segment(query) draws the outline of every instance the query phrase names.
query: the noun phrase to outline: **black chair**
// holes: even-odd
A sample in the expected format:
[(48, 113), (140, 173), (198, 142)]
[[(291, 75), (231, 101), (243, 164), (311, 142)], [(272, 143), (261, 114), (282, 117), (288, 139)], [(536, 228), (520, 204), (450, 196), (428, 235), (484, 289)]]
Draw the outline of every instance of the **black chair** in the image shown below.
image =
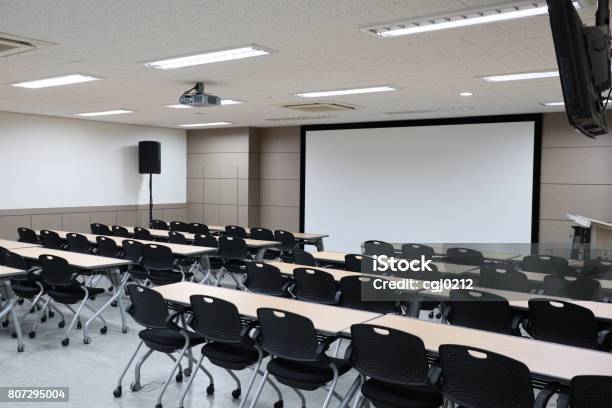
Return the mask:
[(330, 405), (331, 399), (334, 394), (339, 377), (350, 370), (350, 365), (346, 360), (330, 357), (325, 353), (330, 344), (338, 338), (329, 337), (319, 343), (312, 321), (308, 318), (289, 312), (265, 308), (258, 308), (257, 313), (260, 326), (260, 331), (256, 339), (264, 351), (270, 354), (271, 359), (267, 365), (263, 379), (260, 383), (251, 406), (255, 406), (270, 374), (280, 383), (288, 386), (297, 391), (302, 403), (302, 407), (306, 406), (304, 396), (296, 390), (314, 391), (332, 382), (321, 408), (326, 408)]
[(190, 223), (189, 226), (189, 233), (196, 234), (209, 235), (210, 233), (208, 226), (204, 224), (198, 223)]
[(112, 235), (115, 236), (123, 238), (130, 238), (130, 234), (127, 228), (123, 227), (124, 226), (113, 225), (112, 228)]
[(333, 305), (337, 304), (337, 285), (332, 275), (326, 272), (312, 268), (296, 268), (293, 272), (295, 283), (293, 290), (295, 297), (300, 300), (324, 304)]
[[(351, 325), (352, 344), (349, 348), (350, 356), (349, 360), (351, 364), (360, 374), (353, 385), (352, 389), (361, 386), (355, 406), (359, 406), (364, 397), (376, 407), (393, 408), (417, 407), (422, 408), (438, 408), (443, 404), (442, 395), (435, 385), (430, 383), (428, 376), (429, 368), (426, 351), (422, 340), (418, 337), (408, 333), (384, 327), (364, 324)], [(346, 398), (351, 397), (349, 392)]]
[(363, 263), (364, 259), (368, 260), (372, 260), (374, 259), (366, 255), (356, 254), (345, 254), (345, 268), (347, 271), (358, 272), (362, 272), (367, 270), (368, 266)]
[(485, 350), (466, 346), (445, 344), (439, 347), (440, 362), (442, 373), (441, 389), (445, 398), (465, 408), (526, 408), (537, 407), (544, 408), (554, 393), (554, 389), (546, 388), (539, 392), (536, 403), (531, 381), (531, 375), (529, 369), (521, 362), (502, 355)]
[(450, 300), (449, 304), (450, 308), (445, 309), (446, 318), (451, 324), (476, 329), (511, 335), (521, 335), (518, 327), (519, 319), (514, 317), (511, 309), (508, 300), (503, 297), (484, 291), (469, 289), (454, 289), (449, 292)]
[(375, 240), (368, 240), (364, 242), (364, 254), (372, 256), (376, 255), (377, 256), (381, 256), (396, 257), (395, 249), (392, 244), (383, 241)]
[[(255, 227), (250, 229), (250, 238), (256, 240), (274, 241), (275, 239), (273, 231), (268, 229), (259, 227)], [(274, 260), (280, 258), (280, 251), (273, 249), (267, 249), (264, 255), (264, 259), (269, 260)]]
[(567, 275), (569, 272), (568, 260), (559, 256), (545, 255), (530, 255), (524, 257), (521, 264), (521, 270), (531, 272), (535, 272), (547, 274)]
[(191, 243), (188, 241), (183, 233), (173, 230), (172, 229), (169, 233), (168, 238), (168, 242), (173, 244), (188, 245)]
[[(223, 266), (223, 262), (220, 257), (216, 256), (209, 255), (208, 257), (210, 269), (205, 275), (201, 282), (207, 281), (209, 277), (214, 277), (214, 273), (220, 273)], [(206, 235), (196, 234), (194, 238), (194, 246), (202, 246), (212, 248), (218, 248), (219, 244), (217, 238), (211, 235)]]
[(150, 227), (151, 229), (164, 230), (168, 230), (170, 229), (168, 225), (165, 221), (156, 219), (155, 219), (150, 222)]
[(484, 258), (482, 252), (475, 250), (467, 248), (456, 247), (454, 248), (448, 248), (446, 256), (446, 262), (451, 263), (463, 265), (474, 266), (481, 266), (484, 262)]
[(391, 301), (370, 300), (370, 298), (363, 300), (365, 291), (371, 290), (375, 296), (375, 290), (372, 285), (373, 278), (366, 276), (360, 276), (356, 275), (343, 277), (340, 281), (340, 295), (339, 304), (344, 307), (368, 311), (383, 314), (401, 314), (399, 302)]
[(142, 265), (147, 272), (148, 281), (156, 285), (164, 285), (183, 281), (190, 276), (177, 267), (176, 261), (172, 252), (167, 246), (152, 244), (144, 244), (142, 247)]
[(122, 258), (131, 261), (132, 263), (129, 267), (130, 276), (137, 281), (143, 284), (149, 282), (149, 275), (146, 269), (142, 266), (143, 258), (143, 251), (142, 249), (144, 245), (140, 242), (128, 239), (122, 241)]
[(225, 227), (225, 232), (227, 236), (229, 236), (239, 238), (246, 239), (248, 235), (246, 231), (243, 227), (235, 225), (228, 225), (226, 226)]
[(601, 291), (601, 283), (597, 280), (587, 277), (580, 277), (576, 278), (572, 277), (556, 275), (548, 275), (544, 277), (543, 286), (544, 294), (552, 296), (564, 297), (572, 299), (597, 301), (601, 300), (600, 289)]
[[(198, 368), (206, 356), (213, 365), (223, 368), (236, 381), (237, 387), (232, 392), (232, 397), (237, 400), (242, 394), (240, 379), (233, 373), (250, 367), (254, 369), (247, 386), (240, 407), (244, 406), (256, 377), (261, 372), (260, 368), (263, 360), (267, 355), (257, 343), (251, 338), (250, 333), (256, 324), (244, 324), (235, 305), (227, 301), (217, 298), (198, 295), (192, 295), (190, 301), (194, 318), (193, 329), (208, 341), (202, 348), (202, 353), (195, 370), (182, 396), (179, 407), (183, 407), (185, 397), (197, 373)], [(270, 380), (278, 395), (278, 401), (275, 406), (282, 405), (282, 396), (277, 386)], [(207, 394), (211, 395), (213, 390), (210, 385), (207, 389)]]
[(185, 232), (189, 233), (190, 231), (190, 225), (184, 222), (178, 221), (171, 221), (170, 224), (170, 231)]
[[(54, 302), (65, 305), (74, 315), (65, 332), (65, 338), (61, 341), (62, 346), (67, 346), (69, 342), (70, 333), (75, 323), (77, 323), (77, 328), (81, 329), (80, 313), (84, 307), (95, 313), (95, 310), (89, 306), (88, 302), (89, 298), (104, 292), (104, 289), (88, 287), (77, 280), (77, 273), (68, 263), (66, 259), (47, 254), (39, 255), (39, 263), (42, 267), (42, 271), (40, 277), (43, 283), (47, 288), (46, 293)], [(97, 315), (104, 325), (99, 332), (104, 335), (107, 331), (106, 322), (102, 315)], [(59, 324), (60, 328), (64, 326), (64, 319)], [(78, 304), (77, 309), (71, 308), (73, 304)]]
[(483, 287), (495, 289), (519, 292), (526, 293), (530, 293), (531, 287), (527, 275), (514, 269), (501, 267), (494, 265), (483, 265), (480, 269), (480, 280), (479, 285)]
[(35, 244), (40, 244), (40, 243), (39, 239), (34, 230), (24, 227), (18, 227), (19, 242), (21, 242)]
[[(143, 388), (140, 382), (140, 370), (142, 365), (149, 357), (155, 351), (165, 354), (174, 362), (172, 369), (163, 386), (156, 400), (156, 408), (162, 408), (161, 400), (174, 375), (176, 382), (182, 382), (184, 372), (187, 376), (191, 373), (182, 370), (181, 360), (190, 349), (206, 341), (203, 337), (178, 325), (177, 319), (181, 316), (181, 312), (176, 312), (170, 315), (162, 295), (151, 289), (141, 285), (129, 284), (126, 289), (131, 300), (131, 305), (128, 311), (135, 321), (146, 328), (139, 332), (140, 342), (122, 372), (118, 380), (117, 388), (112, 393), (118, 399), (122, 394), (122, 380), (138, 353), (143, 343), (149, 349), (137, 363), (135, 369), (135, 379), (131, 386), (133, 393)], [(177, 357), (172, 356), (175, 351), (179, 353)], [(204, 368), (200, 367), (204, 372), (209, 373)], [(191, 358), (190, 352), (187, 358)], [(210, 377), (213, 388), (212, 377)], [(178, 373), (175, 375), (178, 367)]]
[(593, 260), (586, 260), (582, 269), (582, 276), (589, 277), (612, 280), (612, 261), (607, 261), (599, 259)]
[(311, 253), (300, 249), (294, 249), (293, 252), (294, 262), (295, 264), (308, 266), (317, 267), (319, 266), (317, 261)]
[(222, 259), (223, 267), (217, 278), (216, 285), (219, 286), (222, 279), (226, 272), (228, 272), (230, 277), (234, 280), (237, 289), (241, 285), (235, 276), (235, 274), (244, 276), (246, 273), (246, 267), (245, 263), (249, 258), (248, 249), (244, 239), (227, 235), (219, 238), (218, 241), (219, 246), (218, 253), (219, 257)]
[(97, 235), (106, 235), (108, 236), (113, 235), (111, 230), (107, 225), (99, 223), (93, 223), (90, 225), (91, 231), (91, 233)]
[(147, 229), (140, 227), (134, 227), (134, 237), (137, 239), (151, 241), (155, 240), (154, 239), (154, 238), (148, 229)]
[(97, 255), (105, 257), (114, 258), (121, 258), (122, 252), (120, 247), (116, 243), (113, 239), (106, 236), (96, 236), (97, 250)]
[(560, 394), (557, 403), (557, 408), (601, 408), (610, 406), (610, 401), (612, 401), (612, 377), (607, 376), (583, 375), (581, 376), (575, 376), (571, 381), (569, 391), (569, 395), (564, 393)]
[(435, 251), (432, 247), (425, 245), (413, 243), (402, 244), (401, 251), (401, 257), (405, 259), (412, 260), (419, 260), (423, 257), (426, 259), (433, 259), (435, 255)]
[(67, 247), (68, 251), (73, 252), (85, 254), (93, 254), (93, 247), (85, 236), (81, 234), (75, 233), (66, 233)]
[(40, 230), (40, 239), (43, 247), (48, 249), (61, 250), (66, 249), (66, 243), (59, 235), (59, 234), (54, 231), (46, 230)]
[(288, 291), (293, 282), (283, 276), (278, 268), (271, 264), (256, 262), (246, 262), (246, 268), (247, 278), (245, 281), (245, 285), (250, 292), (259, 293), (275, 296), (287, 297), (289, 295)]
[(607, 332), (598, 333), (597, 323), (593, 312), (588, 308), (572, 303), (542, 298), (529, 299), (529, 320), (523, 323), (523, 326), (532, 337), (539, 340), (563, 344), (578, 347), (604, 350), (612, 348), (612, 339)]
[(285, 262), (293, 262), (293, 252), (296, 248), (299, 242), (294, 237), (293, 233), (283, 230), (276, 230), (274, 233), (274, 240), (281, 243), (276, 247), (279, 252), (280, 250), (280, 258)]

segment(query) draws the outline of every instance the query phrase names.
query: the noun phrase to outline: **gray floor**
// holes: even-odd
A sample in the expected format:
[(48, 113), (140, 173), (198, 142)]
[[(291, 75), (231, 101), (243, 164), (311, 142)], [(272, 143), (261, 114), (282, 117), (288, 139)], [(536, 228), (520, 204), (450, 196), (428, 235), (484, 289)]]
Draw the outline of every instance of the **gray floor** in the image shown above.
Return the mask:
[[(171, 368), (172, 362), (164, 355), (155, 352), (143, 366), (141, 382), (143, 389), (137, 392), (130, 391), (129, 387), (134, 378), (132, 367), (123, 380), (123, 397), (113, 398), (112, 392), (115, 388), (119, 374), (139, 342), (137, 334), (142, 328), (128, 317), (130, 331), (126, 334), (121, 333), (119, 313), (116, 308), (108, 308), (104, 315), (108, 322), (108, 334), (102, 335), (98, 332), (100, 325), (97, 321), (92, 327), (91, 333), (92, 341), (87, 346), (82, 342), (82, 330), (73, 331), (69, 347), (62, 347), (60, 343), (64, 336), (64, 330), (57, 327), (58, 316), (39, 324), (36, 339), (25, 338), (26, 350), (22, 353), (16, 352), (16, 340), (11, 337), (12, 327), (0, 329), (0, 386), (69, 387), (70, 403), (0, 403), (0, 408), (9, 407), (23, 408), (33, 406), (37, 408), (84, 407), (149, 407), (153, 408), (159, 391)], [(199, 372), (185, 402), (185, 408), (238, 408), (240, 401), (231, 399), (231, 391), (236, 387), (233, 379), (223, 370), (216, 368), (205, 361), (205, 365), (213, 374), (215, 381), (215, 396), (206, 397), (207, 377)], [(164, 407), (178, 407), (178, 400), (188, 382), (176, 383), (173, 379), (162, 400)], [(256, 407), (272, 407), (277, 394), (267, 385)], [(299, 400), (292, 390), (281, 385), (286, 408), (300, 408)], [(326, 391), (305, 392), (308, 407), (321, 407)], [(341, 377), (337, 391), (343, 396), (357, 375), (354, 370)], [(25, 333), (29, 332), (34, 316), (29, 315), (21, 322)], [(246, 370), (237, 373), (245, 389), (251, 370)], [(92, 305), (97, 306), (103, 303), (109, 295), (101, 295)], [(20, 316), (27, 311), (27, 306), (19, 306)], [(194, 357), (199, 358), (199, 348), (195, 348)], [(338, 407), (338, 402), (333, 400), (331, 407)], [(549, 406), (554, 406), (555, 397)], [(68, 320), (69, 312), (65, 312)]]

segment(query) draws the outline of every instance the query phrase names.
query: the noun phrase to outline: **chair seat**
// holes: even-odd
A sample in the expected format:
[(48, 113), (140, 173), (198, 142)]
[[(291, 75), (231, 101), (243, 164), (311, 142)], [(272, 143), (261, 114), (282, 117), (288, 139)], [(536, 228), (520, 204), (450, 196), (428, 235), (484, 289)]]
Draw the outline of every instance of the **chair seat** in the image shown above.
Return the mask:
[[(162, 285), (180, 282), (182, 281), (182, 276), (180, 272), (168, 271), (156, 271), (149, 274), (149, 279), (156, 285)], [(192, 275), (192, 273), (185, 273), (185, 279), (189, 279)]]
[(221, 258), (217, 257), (209, 257), (210, 267), (213, 270), (218, 270), (222, 268), (223, 264), (223, 262)]
[(135, 279), (143, 281), (144, 280), (148, 277), (148, 274), (146, 270), (139, 266), (133, 266), (130, 271), (130, 275)]
[[(148, 347), (154, 350), (167, 353), (183, 348), (185, 344), (185, 338), (181, 332), (175, 329), (167, 328), (162, 329), (146, 329), (139, 332), (139, 336), (145, 343)], [(204, 338), (192, 332), (188, 332), (191, 347), (201, 344), (205, 342)]]
[(203, 346), (202, 351), (209, 360), (214, 364), (221, 367), (233, 370), (241, 370), (257, 362), (259, 355), (255, 347), (247, 343), (233, 343), (211, 342)]
[(443, 399), (441, 394), (433, 385), (413, 386), (405, 386), (387, 383), (374, 379), (369, 379), (363, 385), (360, 392), (377, 408), (436, 408), (442, 405)]
[[(267, 370), (281, 383), (293, 387), (308, 390), (314, 390), (333, 380), (333, 372), (327, 363), (321, 362), (302, 362), (292, 361), (280, 358), (274, 358), (268, 363)], [(348, 362), (342, 359), (330, 358), (335, 364), (338, 369), (340, 375), (344, 374), (351, 368)]]
[(223, 266), (227, 269), (228, 272), (239, 274), (244, 274), (246, 273), (246, 269), (245, 260), (231, 259), (230, 260), (226, 260), (223, 262)]
[[(47, 290), (47, 294), (55, 301), (59, 303), (66, 304), (74, 304), (82, 301), (85, 293), (82, 287), (76, 285), (70, 286), (50, 288)], [(97, 288), (87, 287), (89, 296), (94, 296), (105, 292), (105, 290), (101, 288)]]
[(264, 255), (264, 259), (267, 260), (274, 260), (279, 258), (280, 256), (280, 251), (277, 250), (267, 249)]
[(38, 295), (41, 290), (39, 286), (33, 283), (25, 281), (14, 281), (11, 283), (11, 287), (14, 293), (19, 297), (28, 299), (33, 298)]

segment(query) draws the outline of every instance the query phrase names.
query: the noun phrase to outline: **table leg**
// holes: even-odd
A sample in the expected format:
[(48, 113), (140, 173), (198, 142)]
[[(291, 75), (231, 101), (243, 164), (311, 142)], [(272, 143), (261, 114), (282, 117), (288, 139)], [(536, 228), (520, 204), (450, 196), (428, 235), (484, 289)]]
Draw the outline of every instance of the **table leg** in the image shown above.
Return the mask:
[(263, 261), (265, 253), (267, 248), (263, 247), (258, 249), (256, 255), (255, 260), (259, 262)]
[(121, 273), (116, 267), (109, 272), (109, 276), (113, 287), (113, 294), (109, 300), (92, 315), (86, 322), (83, 328), (83, 338), (85, 344), (89, 344), (91, 339), (88, 335), (88, 330), (91, 323), (108, 307), (116, 300), (118, 301), (119, 309), (121, 315), (122, 325), (122, 332), (126, 334), (128, 330), (126, 322), (125, 311), (123, 300), (123, 291), (129, 277), (129, 273), (125, 272), (122, 278)]
[(323, 238), (318, 238), (316, 241), (316, 247), (318, 252), (324, 251), (324, 247)]
[(13, 319), (13, 323), (17, 337), (18, 343), (18, 352), (23, 352), (24, 350), (23, 333), (22, 335), (21, 327), (17, 313), (15, 309), (17, 298), (12, 290), (9, 283), (6, 281), (2, 281), (0, 284), (0, 292), (2, 296), (6, 299), (4, 306), (0, 312), (0, 321), (6, 314), (10, 314), (11, 318)]

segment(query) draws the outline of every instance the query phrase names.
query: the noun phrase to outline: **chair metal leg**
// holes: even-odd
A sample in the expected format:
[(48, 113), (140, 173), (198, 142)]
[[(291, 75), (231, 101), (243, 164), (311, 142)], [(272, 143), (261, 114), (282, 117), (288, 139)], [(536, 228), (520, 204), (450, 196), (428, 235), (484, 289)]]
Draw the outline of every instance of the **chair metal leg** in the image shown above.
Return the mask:
[(46, 298), (48, 299), (45, 299), (43, 304), (41, 310), (37, 316), (33, 324), (32, 329), (30, 333), (30, 337), (34, 337), (36, 332), (36, 329), (38, 324), (41, 320), (43, 316), (46, 312), (49, 304), (50, 302), (50, 298)]
[(324, 402), (322, 406), (322, 408), (327, 408), (329, 405), (336, 386), (339, 378), (339, 373), (337, 368), (334, 364), (330, 364), (330, 368), (332, 369), (334, 375), (333, 379), (332, 384), (328, 392)]
[(253, 372), (247, 384), (247, 386), (244, 394), (243, 394), (241, 402), (239, 408), (244, 408), (245, 405), (254, 382), (256, 377), (260, 371), (260, 369), (263, 359), (263, 353), (260, 348), (259, 350), (258, 348), (259, 357)]
[(359, 391), (362, 384), (362, 377), (360, 374), (354, 381), (351, 386), (342, 400), (341, 403), (338, 408), (344, 408), (348, 407), (351, 400), (358, 391)]
[(85, 290), (85, 295), (83, 299), (80, 303), (76, 311), (69, 305), (64, 305), (74, 313), (73, 319), (71, 321), (67, 329), (66, 328), (65, 339), (61, 341), (63, 346), (69, 345), (69, 339), (70, 333), (75, 322), (79, 319), (81, 311), (88, 299), (89, 294), (87, 290)]
[(340, 348), (342, 343), (342, 338), (339, 338), (337, 341), (336, 350), (335, 348), (334, 357), (336, 357), (337, 358), (340, 352)]
[(264, 386), (269, 376), (269, 372), (265, 369), (263, 377), (258, 387), (255, 395), (249, 407), (254, 408), (262, 392)]
[(297, 394), (300, 399), (301, 403), (301, 408), (306, 408), (306, 400), (304, 395), (303, 394), (300, 390), (296, 388), (292, 388), (295, 393)]
[(198, 369), (201, 365), (205, 356), (202, 352), (201, 356), (196, 365), (195, 370), (191, 375), (186, 387), (181, 396), (179, 404), (179, 408), (183, 408), (184, 406), (184, 401), (188, 392), (191, 387), (194, 380), (198, 371)]
[(239, 282), (236, 278), (234, 274), (230, 272), (229, 275), (235, 283), (235, 287), (236, 289), (240, 289), (241, 284)]
[(225, 268), (222, 268), (217, 276), (216, 283), (215, 281), (215, 286), (220, 286), (220, 283), (222, 279), (225, 274)]
[[(106, 321), (102, 316), (101, 314), (98, 314), (96, 317), (100, 319), (102, 322), (104, 327), (108, 326)], [(96, 310), (92, 308), (89, 304), (85, 304), (85, 307), (92, 312), (96, 313)]]
[(240, 380), (233, 371), (229, 369), (225, 369), (226, 372), (232, 377), (236, 384), (236, 388), (232, 391), (232, 395), (234, 399), (236, 399), (240, 397), (241, 393), (241, 384)]
[(180, 353), (174, 365), (172, 370), (169, 375), (161, 391), (158, 396), (156, 403), (156, 408), (161, 408), (162, 406), (161, 401), (164, 394), (177, 369), (180, 365), (180, 363), (187, 350), (189, 349), (189, 337), (183, 333), (185, 337), (185, 344)]
[(123, 370), (119, 378), (117, 383), (117, 387), (113, 392), (114, 396), (116, 397), (120, 397), (122, 392), (122, 381), (129, 368), (133, 362), (140, 349), (144, 342), (145, 341), (141, 340), (138, 345), (136, 349), (129, 360), (127, 364)]
[(365, 399), (361, 393), (359, 391), (356, 397), (352, 408), (361, 408), (363, 405), (365, 401)]
[(154, 351), (150, 348), (136, 364), (135, 367), (135, 373), (134, 382), (132, 385), (132, 391), (136, 391), (140, 390), (141, 386), (140, 382), (141, 374), (141, 368), (144, 363), (150, 356), (153, 352)]

